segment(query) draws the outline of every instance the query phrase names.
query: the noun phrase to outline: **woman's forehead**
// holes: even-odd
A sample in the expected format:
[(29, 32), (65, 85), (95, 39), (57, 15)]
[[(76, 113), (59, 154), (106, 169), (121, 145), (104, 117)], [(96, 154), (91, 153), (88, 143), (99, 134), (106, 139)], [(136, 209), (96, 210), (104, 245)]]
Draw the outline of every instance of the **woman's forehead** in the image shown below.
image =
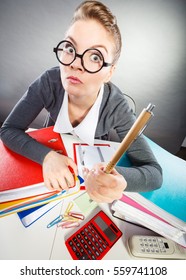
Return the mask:
[(95, 20), (79, 20), (75, 22), (74, 22), (69, 28), (66, 33), (66, 38), (72, 38), (75, 45), (75, 47), (84, 47), (84, 49), (92, 47), (101, 46), (106, 49), (106, 52), (110, 53), (113, 49), (113, 40), (108, 32), (100, 23)]

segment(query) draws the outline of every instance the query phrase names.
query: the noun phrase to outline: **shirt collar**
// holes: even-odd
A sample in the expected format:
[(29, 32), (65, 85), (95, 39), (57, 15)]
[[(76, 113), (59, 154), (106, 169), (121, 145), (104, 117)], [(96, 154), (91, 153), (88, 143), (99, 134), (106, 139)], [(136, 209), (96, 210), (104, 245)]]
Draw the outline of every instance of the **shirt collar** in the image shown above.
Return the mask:
[(94, 104), (86, 116), (80, 124), (73, 128), (71, 124), (69, 119), (68, 108), (68, 94), (66, 91), (65, 93), (63, 102), (59, 113), (54, 127), (54, 131), (60, 133), (70, 133), (77, 136), (84, 142), (87, 144), (92, 145), (94, 144), (95, 133), (97, 125), (99, 115), (99, 111), (102, 100), (103, 94), (103, 90), (104, 86), (102, 85), (98, 96)]

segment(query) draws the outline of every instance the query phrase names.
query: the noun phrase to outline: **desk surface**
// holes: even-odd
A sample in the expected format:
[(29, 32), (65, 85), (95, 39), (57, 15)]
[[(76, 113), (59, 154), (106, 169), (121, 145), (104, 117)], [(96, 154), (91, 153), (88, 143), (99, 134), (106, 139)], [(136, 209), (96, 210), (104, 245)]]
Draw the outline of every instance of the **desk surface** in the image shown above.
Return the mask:
[[(70, 260), (71, 257), (65, 245), (64, 241), (70, 233), (74, 232), (74, 229), (64, 229), (54, 226), (48, 229), (47, 225), (60, 214), (64, 212), (68, 204), (73, 198), (71, 197), (64, 200), (52, 209), (29, 227), (25, 228), (19, 219), (17, 214), (13, 214), (2, 218), (0, 218), (0, 236), (1, 234), (0, 242), (0, 260), (7, 260), (47, 260), (52, 259), (55, 260)], [(111, 260), (116, 260), (131, 259), (126, 246), (127, 239), (134, 234), (139, 234), (156, 235), (154, 232), (132, 224), (125, 222), (113, 217), (110, 210), (110, 205), (106, 204), (100, 204), (99, 207), (113, 220), (123, 233), (123, 235), (105, 256), (104, 259)], [(63, 135), (63, 139), (69, 156), (73, 158), (73, 150), (72, 145), (74, 141), (71, 136)], [(83, 222), (85, 222), (99, 210), (95, 209), (87, 219)], [(112, 144), (114, 146), (113, 141)]]
[[(70, 260), (71, 257), (64, 243), (65, 238), (76, 229), (65, 229), (55, 226), (48, 229), (47, 225), (62, 212), (64, 212), (70, 199), (68, 199), (56, 206), (28, 228), (24, 227), (19, 219), (17, 214), (13, 214), (0, 219), (0, 230), (1, 234), (0, 243), (0, 260), (20, 260), (24, 259), (30, 260), (34, 259), (47, 260), (51, 259), (56, 260)], [(144, 234), (153, 235), (153, 232), (143, 228), (131, 224), (112, 217), (108, 204), (103, 204), (99, 207), (107, 213), (120, 229), (123, 233), (123, 235), (111, 249), (104, 258), (108, 260), (127, 259), (131, 258), (126, 248), (126, 242), (129, 237), (135, 234)], [(86, 220), (85, 218), (85, 222), (99, 210), (96, 208)]]

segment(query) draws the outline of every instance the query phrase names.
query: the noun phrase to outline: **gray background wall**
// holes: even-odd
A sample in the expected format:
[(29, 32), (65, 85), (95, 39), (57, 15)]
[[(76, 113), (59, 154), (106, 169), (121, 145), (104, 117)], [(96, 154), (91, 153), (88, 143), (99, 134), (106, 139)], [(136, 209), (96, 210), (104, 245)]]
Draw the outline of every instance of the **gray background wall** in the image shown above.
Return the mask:
[[(116, 0), (112, 1), (106, 0), (102, 2), (108, 5), (116, 16), (120, 27), (123, 39), (123, 48), (121, 58), (112, 81), (118, 85), (121, 89), (135, 99), (137, 106), (137, 115), (150, 102), (155, 104), (155, 117), (148, 128), (145, 134), (168, 151), (175, 153), (179, 150), (182, 142), (186, 135), (186, 0)], [(33, 80), (45, 70), (58, 64), (52, 50), (57, 43), (64, 38), (64, 34), (75, 8), (81, 1), (77, 0), (1, 0), (0, 5), (0, 122), (2, 122)], [(33, 125), (37, 128), (46, 116), (43, 112)]]

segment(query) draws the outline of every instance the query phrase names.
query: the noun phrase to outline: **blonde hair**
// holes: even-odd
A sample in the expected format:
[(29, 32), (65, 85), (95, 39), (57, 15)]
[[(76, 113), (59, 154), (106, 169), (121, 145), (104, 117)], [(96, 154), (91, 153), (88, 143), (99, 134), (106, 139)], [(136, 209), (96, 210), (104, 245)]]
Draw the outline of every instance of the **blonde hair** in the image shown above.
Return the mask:
[(119, 58), (121, 51), (122, 44), (121, 35), (117, 22), (116, 18), (112, 13), (109, 8), (102, 3), (98, 1), (84, 1), (77, 7), (74, 13), (71, 23), (72, 24), (79, 20), (82, 20), (93, 19), (99, 22), (107, 31), (112, 37), (115, 45), (114, 55), (114, 59), (113, 63), (116, 63)]

